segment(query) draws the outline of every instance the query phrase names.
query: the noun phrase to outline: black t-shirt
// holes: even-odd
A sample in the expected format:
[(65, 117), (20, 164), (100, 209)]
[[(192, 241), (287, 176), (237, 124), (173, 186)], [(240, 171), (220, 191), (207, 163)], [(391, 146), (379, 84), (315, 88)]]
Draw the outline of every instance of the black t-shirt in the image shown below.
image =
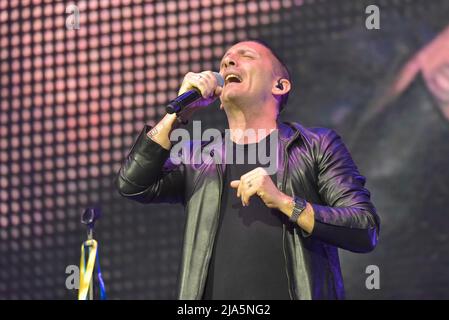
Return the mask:
[[(285, 220), (282, 213), (276, 210), (268, 208), (256, 194), (251, 197), (249, 206), (243, 208), (240, 199), (236, 195), (236, 189), (230, 187), (230, 181), (239, 180), (242, 175), (260, 166), (263, 167), (255, 156), (256, 163), (251, 164), (252, 161), (248, 161), (248, 154), (257, 154), (257, 148), (266, 143), (268, 153), (270, 135), (258, 143), (240, 145), (232, 143), (234, 150), (234, 159), (239, 150), (246, 154), (245, 164), (236, 164), (236, 160), (226, 166), (219, 222), (214, 248), (210, 263), (208, 276), (203, 297), (205, 299), (289, 299), (288, 286), (283, 248), (282, 225)], [(276, 185), (276, 174), (270, 175)]]

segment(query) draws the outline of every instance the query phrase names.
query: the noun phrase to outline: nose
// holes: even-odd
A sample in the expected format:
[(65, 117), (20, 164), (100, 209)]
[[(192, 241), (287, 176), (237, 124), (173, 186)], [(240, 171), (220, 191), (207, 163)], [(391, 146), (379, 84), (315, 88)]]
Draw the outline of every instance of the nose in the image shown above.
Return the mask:
[(236, 66), (236, 64), (237, 64), (235, 59), (230, 55), (226, 56), (223, 60), (222, 65), (223, 68), (228, 68), (230, 66)]

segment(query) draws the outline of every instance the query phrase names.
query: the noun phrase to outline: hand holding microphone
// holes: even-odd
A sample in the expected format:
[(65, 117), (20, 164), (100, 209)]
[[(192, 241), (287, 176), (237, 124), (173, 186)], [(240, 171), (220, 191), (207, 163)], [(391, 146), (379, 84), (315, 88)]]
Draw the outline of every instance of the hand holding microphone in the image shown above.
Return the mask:
[(199, 73), (190, 72), (186, 74), (181, 85), (177, 98), (169, 102), (169, 103), (166, 107), (166, 111), (170, 114), (175, 113), (179, 114), (180, 113), (185, 114), (185, 110), (187, 106), (193, 112), (195, 108), (207, 106), (212, 103), (220, 96), (224, 83), (224, 79), (219, 73), (210, 71), (206, 71)]
[(169, 138), (170, 132), (176, 124), (176, 122), (186, 124), (192, 113), (200, 107), (207, 106), (220, 96), (224, 82), (223, 78), (219, 73), (210, 71), (206, 71), (199, 73), (190, 72), (185, 75), (177, 98), (169, 102), (166, 108), (167, 114), (146, 135), (165, 149), (169, 150), (171, 146), (171, 142)]

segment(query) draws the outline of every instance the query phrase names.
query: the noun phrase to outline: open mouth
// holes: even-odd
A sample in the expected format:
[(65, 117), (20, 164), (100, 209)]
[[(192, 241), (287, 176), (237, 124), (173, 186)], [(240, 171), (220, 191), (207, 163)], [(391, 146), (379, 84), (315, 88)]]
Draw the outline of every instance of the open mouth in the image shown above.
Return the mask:
[(237, 75), (233, 74), (230, 74), (226, 76), (225, 81), (225, 85), (229, 84), (230, 83), (241, 83), (242, 81), (241, 77)]

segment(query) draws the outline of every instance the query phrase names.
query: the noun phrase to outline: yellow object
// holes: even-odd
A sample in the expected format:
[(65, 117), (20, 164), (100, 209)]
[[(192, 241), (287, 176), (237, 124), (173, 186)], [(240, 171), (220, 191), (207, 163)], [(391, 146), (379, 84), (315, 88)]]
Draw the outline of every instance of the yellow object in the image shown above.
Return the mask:
[[(78, 300), (86, 300), (89, 289), (90, 284), (93, 274), (93, 269), (94, 269), (97, 250), (97, 244), (96, 240), (93, 239), (85, 241), (82, 245), (81, 249), (80, 272), (80, 278), (79, 285)], [(85, 254), (84, 247), (90, 247), (89, 254), (87, 262), (87, 267), (85, 267)]]

